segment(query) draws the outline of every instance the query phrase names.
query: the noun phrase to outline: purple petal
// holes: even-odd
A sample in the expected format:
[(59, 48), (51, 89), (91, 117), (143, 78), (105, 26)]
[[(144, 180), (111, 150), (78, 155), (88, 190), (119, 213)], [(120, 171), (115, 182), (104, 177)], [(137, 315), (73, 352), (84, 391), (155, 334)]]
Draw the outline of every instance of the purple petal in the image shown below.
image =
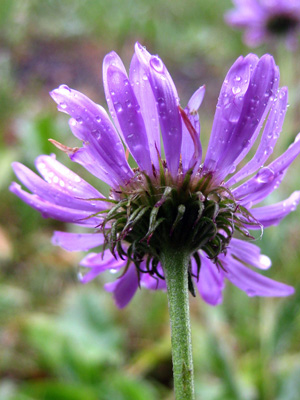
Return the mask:
[(14, 182), (12, 182), (9, 189), (22, 200), (33, 208), (40, 212), (44, 218), (53, 218), (65, 222), (71, 222), (80, 225), (90, 226), (93, 227), (98, 226), (101, 222), (101, 217), (91, 217), (91, 212), (84, 211), (80, 210), (72, 209), (47, 202), (35, 194), (31, 194), (21, 189), (21, 186)]
[[(37, 157), (35, 164), (36, 168), (46, 181), (53, 185), (57, 185), (62, 189), (66, 190), (71, 193), (76, 197), (84, 199), (89, 198), (103, 198), (102, 194), (93, 187), (78, 175), (56, 160), (55, 156), (53, 153), (51, 156), (43, 155)], [(57, 179), (53, 179), (56, 175)]]
[(89, 282), (102, 273), (109, 270), (114, 274), (127, 264), (127, 260), (123, 260), (119, 259), (117, 260), (113, 257), (109, 251), (102, 253), (91, 253), (86, 256), (79, 264), (84, 267), (91, 268), (89, 272), (85, 273), (84, 275), (80, 273), (79, 278), (80, 282), (84, 284)]
[(292, 295), (294, 292), (294, 288), (290, 286), (284, 284), (270, 279), (246, 267), (242, 264), (236, 260), (229, 256), (226, 256), (226, 264), (225, 266), (227, 273), (224, 272), (224, 276), (229, 280), (236, 286), (247, 293), (247, 295), (251, 297), (255, 296), (274, 297), (279, 297)]
[(179, 100), (175, 85), (167, 69), (158, 56), (152, 56), (149, 58), (150, 55), (138, 42), (135, 47), (135, 53), (145, 72), (150, 82), (155, 99), (160, 122), (163, 141), (167, 164), (172, 176), (176, 176), (178, 171), (179, 162), (182, 137), (182, 132), (181, 119), (178, 108), (179, 104)]
[(86, 251), (93, 248), (98, 246), (103, 245), (104, 241), (103, 233), (71, 233), (67, 232), (55, 231), (52, 238), (52, 244), (63, 248), (69, 251)]
[(71, 189), (65, 184), (66, 180), (60, 180), (58, 176), (48, 174), (48, 179), (49, 183), (42, 179), (25, 166), (15, 161), (12, 166), (15, 173), (18, 178), (32, 193), (37, 195), (45, 201), (61, 206), (79, 210), (90, 211), (90, 214), (97, 212), (106, 208), (106, 205), (100, 202), (93, 203), (84, 199), (75, 198), (76, 192), (73, 186)]
[(298, 155), (300, 152), (300, 134), (298, 134), (295, 140), (283, 154), (266, 167), (262, 168), (256, 175), (232, 191), (236, 199), (239, 199), (242, 205), (248, 204), (252, 205), (261, 201), (279, 186), (287, 169), (292, 162)]
[(135, 266), (131, 264), (126, 273), (114, 282), (108, 283), (104, 286), (105, 290), (112, 292), (117, 306), (120, 308), (124, 308), (130, 301), (134, 295), (138, 287), (138, 279), (137, 272)]
[(274, 60), (270, 55), (264, 55), (257, 64), (252, 75), (248, 90), (245, 95), (240, 117), (235, 129), (232, 134), (229, 141), (222, 161), (219, 165), (222, 170), (219, 175), (223, 178), (244, 158), (251, 148), (258, 135), (266, 115), (271, 104), (269, 100), (276, 92), (278, 85), (278, 80), (279, 74), (278, 69), (275, 65)]
[(59, 110), (66, 112), (73, 118), (70, 121), (70, 126), (74, 135), (84, 142), (85, 150), (96, 163), (99, 170), (99, 178), (102, 179), (106, 175), (100, 172), (105, 168), (115, 181), (121, 184), (128, 181), (132, 177), (132, 172), (126, 160), (123, 146), (114, 128), (103, 107), (96, 104), (84, 95), (67, 87), (65, 84), (49, 93), (59, 106)]
[(161, 154), (160, 129), (155, 100), (148, 77), (142, 65), (134, 53), (131, 63), (129, 76), (131, 85), (140, 106), (140, 110), (144, 121), (148, 139), (150, 155), (153, 164), (158, 171), (159, 167), (158, 153)]
[(226, 183), (229, 187), (240, 181), (253, 173), (259, 169), (269, 157), (272, 154), (274, 147), (281, 132), (287, 107), (287, 88), (281, 88), (281, 89), (277, 97), (274, 101), (269, 115), (262, 136), (259, 146), (253, 158), (238, 172), (229, 179)]
[(250, 78), (258, 61), (258, 57), (250, 53), (247, 57), (243, 58), (242, 56), (237, 59), (228, 72), (221, 89), (214, 118), (212, 130), (208, 146), (207, 154), (204, 163), (204, 169), (208, 171), (214, 171), (219, 169), (219, 160), (222, 160), (224, 151), (236, 126), (241, 114), (245, 94), (249, 87)]
[(232, 238), (228, 250), (232, 256), (233, 255), (245, 263), (253, 266), (260, 269), (265, 270), (270, 268), (272, 264), (270, 258), (265, 255), (262, 255), (259, 247), (252, 243), (234, 238)]
[(157, 104), (157, 109), (159, 117), (163, 140), (166, 159), (167, 164), (172, 176), (176, 176), (178, 171), (179, 162), (182, 137), (182, 132), (181, 119), (178, 108), (179, 100), (176, 89), (171, 77), (162, 61), (156, 55), (150, 58), (150, 80), (152, 88)]
[(283, 218), (287, 216), (290, 212), (295, 211), (299, 203), (300, 199), (300, 191), (295, 191), (289, 198), (283, 201), (270, 205), (262, 207), (252, 209), (251, 214), (265, 227), (273, 225), (278, 225)]
[(119, 124), (119, 121), (116, 115), (114, 105), (114, 100), (109, 89), (107, 72), (109, 67), (112, 65), (119, 69), (125, 76), (127, 73), (125, 67), (120, 57), (113, 51), (106, 55), (103, 61), (103, 65), (102, 69), (103, 75), (103, 82), (106, 99), (108, 106), (110, 114), (117, 129), (124, 142), (125, 140), (122, 129)]
[[(209, 304), (214, 306), (222, 302), (222, 291), (224, 288), (224, 283), (223, 272), (211, 261), (204, 255), (201, 254), (201, 267), (200, 271), (199, 280), (194, 280), (200, 294), (204, 301)], [(196, 274), (197, 268), (195, 263), (193, 260), (193, 273)]]
[[(150, 275), (149, 273), (141, 273), (140, 276), (140, 286), (145, 288), (149, 290), (166, 290), (166, 281), (158, 277)], [(158, 264), (157, 268), (160, 275), (164, 276), (163, 270), (161, 266), (161, 264)], [(147, 270), (146, 266), (146, 262), (143, 261), (140, 266), (142, 270), (146, 271)]]
[(110, 65), (107, 69), (107, 85), (119, 125), (123, 133), (124, 140), (134, 158), (139, 166), (149, 174), (152, 174), (152, 168), (146, 130), (138, 102), (127, 76), (124, 72), (113, 65)]
[(202, 149), (200, 141), (200, 125), (198, 113), (198, 109), (199, 109), (203, 100), (205, 92), (205, 86), (201, 86), (192, 96), (188, 103), (188, 104), (184, 111), (188, 117), (191, 124), (194, 129), (194, 134), (193, 139), (186, 125), (183, 120), (182, 127), (182, 136), (181, 155), (182, 167), (184, 172), (193, 167), (196, 172), (199, 167), (202, 160)]

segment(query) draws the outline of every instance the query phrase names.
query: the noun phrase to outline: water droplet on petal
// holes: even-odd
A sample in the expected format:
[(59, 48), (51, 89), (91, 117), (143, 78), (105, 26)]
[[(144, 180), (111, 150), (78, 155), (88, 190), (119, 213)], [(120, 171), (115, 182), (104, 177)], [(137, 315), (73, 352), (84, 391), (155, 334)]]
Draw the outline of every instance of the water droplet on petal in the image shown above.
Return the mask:
[(232, 93), (235, 95), (239, 94), (241, 92), (241, 88), (237, 86), (238, 87), (232, 87)]
[(155, 56), (153, 56), (150, 60), (150, 64), (151, 66), (156, 72), (161, 73), (163, 72), (164, 66), (163, 62), (161, 61), (159, 57)]
[(81, 117), (77, 117), (76, 120), (79, 124), (82, 124), (83, 123), (83, 119)]
[(59, 105), (62, 109), (66, 109), (67, 108), (67, 104), (63, 102), (60, 102)]
[(259, 183), (263, 183), (272, 182), (275, 176), (274, 172), (271, 168), (267, 167), (264, 167), (257, 173), (256, 178)]

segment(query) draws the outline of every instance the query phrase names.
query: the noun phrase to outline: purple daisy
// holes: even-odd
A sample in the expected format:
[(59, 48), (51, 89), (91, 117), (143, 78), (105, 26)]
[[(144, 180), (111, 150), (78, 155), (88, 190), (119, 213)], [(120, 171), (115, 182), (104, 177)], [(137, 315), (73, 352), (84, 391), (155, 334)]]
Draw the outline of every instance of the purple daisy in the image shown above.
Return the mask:
[(227, 23), (234, 27), (245, 29), (244, 38), (245, 43), (250, 46), (256, 46), (273, 38), (277, 40), (280, 37), (284, 37), (286, 41), (287, 46), (292, 49), (297, 45), (297, 34), (300, 27), (300, 0), (294, 0), (233, 0), (236, 6), (236, 8), (228, 12), (225, 16)]
[[(195, 92), (184, 109), (180, 107), (176, 88), (170, 75), (160, 58), (152, 55), (137, 42), (130, 67), (129, 78), (120, 57), (113, 51), (105, 57), (103, 65), (103, 81), (108, 106), (113, 123), (104, 109), (79, 92), (64, 85), (50, 92), (59, 110), (70, 115), (69, 125), (74, 135), (83, 142), (83, 147), (72, 148), (52, 142), (95, 176), (110, 186), (110, 195), (106, 198), (95, 188), (57, 161), (54, 155), (37, 157), (36, 166), (41, 178), (19, 162), (12, 164), (18, 178), (29, 191), (25, 191), (14, 181), (9, 189), (45, 217), (79, 225), (93, 230), (79, 234), (55, 231), (52, 243), (70, 251), (85, 251), (96, 248), (79, 263), (88, 272), (79, 275), (81, 282), (87, 283), (106, 270), (118, 274), (118, 279), (105, 285), (106, 290), (112, 292), (117, 305), (123, 308), (131, 300), (139, 286), (153, 290), (166, 288), (160, 250), (166, 247), (191, 255), (188, 273), (190, 292), (195, 295), (195, 285), (204, 301), (217, 306), (222, 300), (222, 292), (227, 279), (250, 296), (287, 296), (295, 292), (292, 287), (272, 280), (256, 271), (268, 269), (272, 263), (251, 240), (250, 230), (262, 231), (264, 227), (277, 224), (299, 204), (300, 191), (294, 192), (288, 199), (272, 205), (256, 206), (279, 186), (289, 166), (300, 152), (300, 140), (296, 139), (284, 153), (266, 166), (281, 131), (287, 107), (287, 87), (279, 88), (279, 70), (271, 56), (267, 54), (260, 58), (252, 54), (238, 58), (229, 71), (221, 88), (206, 156), (203, 161), (200, 139), (200, 124), (197, 112), (203, 100), (205, 88), (201, 87)], [(258, 144), (254, 156), (240, 168), (236, 169), (257, 140)], [(123, 143), (129, 151), (136, 163), (135, 169), (129, 166)]]

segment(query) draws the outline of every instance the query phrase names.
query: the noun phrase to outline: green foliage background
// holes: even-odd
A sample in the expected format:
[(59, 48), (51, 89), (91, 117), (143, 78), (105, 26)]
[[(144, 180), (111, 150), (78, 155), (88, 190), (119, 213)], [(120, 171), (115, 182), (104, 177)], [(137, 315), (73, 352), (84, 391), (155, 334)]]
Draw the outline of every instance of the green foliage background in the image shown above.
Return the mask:
[[(77, 265), (83, 254), (69, 253), (51, 245), (50, 239), (53, 229), (72, 230), (72, 226), (45, 219), (6, 190), (13, 177), (10, 162), (17, 160), (34, 169), (34, 158), (42, 153), (56, 152), (58, 159), (77, 171), (101, 190), (108, 190), (78, 166), (73, 165), (48, 142), (49, 137), (70, 146), (78, 144), (67, 127), (67, 116), (59, 114), (47, 92), (63, 83), (83, 92), (100, 104), (105, 104), (101, 74), (101, 65), (104, 55), (111, 50), (117, 51), (128, 67), (136, 39), (146, 46), (150, 52), (159, 54), (167, 65), (177, 86), (183, 106), (200, 85), (206, 84), (207, 92), (200, 114), (202, 127), (201, 138), (205, 147), (209, 137), (218, 93), (227, 70), (239, 55), (248, 53), (241, 40), (241, 34), (225, 25), (222, 14), (232, 6), (230, 0), (152, 0), (74, 0), (0, 0), (0, 186), (0, 400), (134, 400), (173, 399), (170, 341), (166, 294), (140, 291), (125, 310), (117, 310), (110, 295), (102, 289), (104, 281), (111, 279), (109, 275), (82, 287), (77, 281)], [(227, 285), (223, 304), (215, 308), (207, 306), (200, 298), (191, 299), (192, 327), (197, 398), (208, 400), (297, 400), (300, 396), (300, 360), (299, 347), (300, 329), (299, 224), (299, 210), (284, 220), (280, 226), (268, 229), (259, 243), (265, 253), (273, 259), (273, 266), (267, 276), (295, 285), (297, 290), (294, 296), (284, 299), (268, 299), (250, 298), (231, 285)], [(300, 99), (299, 50), (292, 54), (280, 43), (254, 49), (257, 54), (272, 52), (281, 70), (281, 84), (290, 86), (290, 105), (282, 135), (275, 151), (276, 156), (291, 143), (300, 129), (299, 107)], [(284, 182), (269, 201), (279, 201), (300, 187), (298, 170), (300, 162), (296, 160)]]

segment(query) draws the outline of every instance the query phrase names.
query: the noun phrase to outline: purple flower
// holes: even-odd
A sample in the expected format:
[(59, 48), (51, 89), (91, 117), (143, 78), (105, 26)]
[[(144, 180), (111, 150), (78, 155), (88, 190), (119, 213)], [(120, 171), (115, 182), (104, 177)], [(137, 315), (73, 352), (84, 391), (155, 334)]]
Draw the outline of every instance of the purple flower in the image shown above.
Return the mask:
[[(189, 276), (190, 290), (194, 295), (194, 284), (207, 304), (215, 305), (221, 303), (224, 284), (227, 279), (250, 296), (286, 296), (293, 293), (293, 288), (270, 279), (253, 269), (266, 270), (272, 263), (251, 240), (250, 230), (262, 231), (263, 227), (277, 224), (299, 204), (300, 191), (296, 191), (287, 199), (276, 204), (256, 207), (279, 186), (289, 166), (300, 152), (300, 140), (296, 139), (284, 153), (266, 166), (281, 131), (287, 107), (287, 88), (279, 88), (279, 70), (270, 54), (259, 58), (253, 54), (238, 58), (229, 71), (221, 89), (206, 156), (203, 162), (200, 138), (200, 124), (197, 112), (203, 99), (205, 89), (201, 86), (192, 96), (185, 109), (180, 107), (176, 88), (169, 73), (160, 58), (152, 55), (137, 43), (130, 67), (129, 78), (121, 59), (113, 51), (105, 57), (103, 65), (104, 87), (112, 122), (104, 109), (80, 93), (63, 85), (51, 92), (59, 110), (72, 116), (69, 122), (73, 134), (84, 143), (82, 148), (71, 148), (53, 141), (57, 146), (68, 154), (71, 160), (80, 164), (112, 188), (107, 199), (100, 192), (56, 160), (54, 155), (38, 157), (35, 165), (42, 178), (17, 161), (12, 165), (18, 178), (29, 191), (25, 191), (14, 181), (9, 189), (46, 218), (52, 218), (94, 229), (88, 233), (54, 232), (53, 243), (71, 251), (99, 249), (90, 253), (81, 261), (81, 265), (87, 272), (79, 277), (84, 284), (106, 270), (119, 274), (116, 280), (105, 285), (105, 290), (113, 292), (117, 306), (125, 307), (140, 286), (152, 290), (165, 288), (164, 274), (160, 261), (160, 254), (165, 245), (190, 254)], [(259, 142), (252, 158), (239, 169), (237, 167), (253, 146), (255, 141)], [(129, 166), (123, 142), (137, 164), (136, 169)]]
[(237, 8), (230, 11), (224, 16), (227, 23), (234, 27), (245, 29), (244, 38), (244, 42), (250, 46), (256, 46), (273, 38), (276, 40), (280, 37), (284, 37), (288, 48), (294, 49), (297, 43), (297, 34), (300, 27), (300, 0), (294, 0), (233, 0)]

